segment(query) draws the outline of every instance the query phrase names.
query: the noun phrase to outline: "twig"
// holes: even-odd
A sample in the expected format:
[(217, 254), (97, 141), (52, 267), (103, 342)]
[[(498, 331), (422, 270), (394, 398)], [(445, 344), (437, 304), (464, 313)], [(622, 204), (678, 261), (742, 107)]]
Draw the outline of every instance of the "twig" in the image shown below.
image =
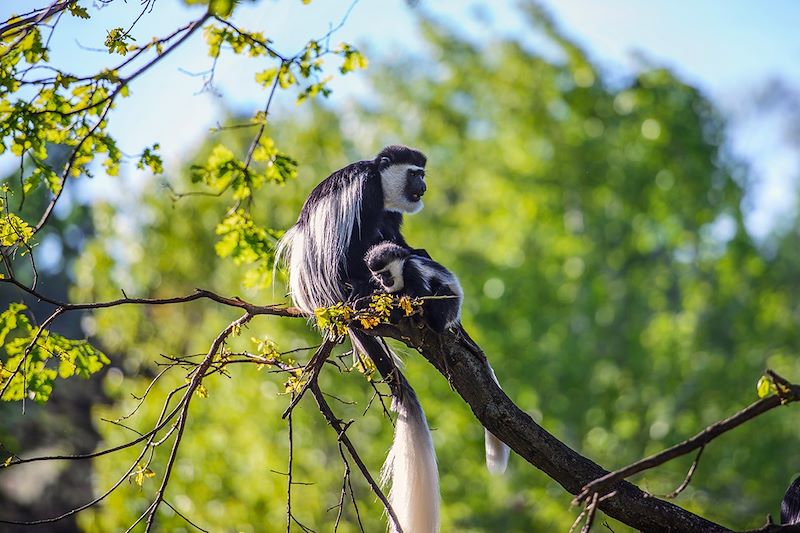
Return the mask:
[(253, 315), (247, 313), (231, 323), (216, 337), (204, 359), (193, 373), (180, 404), (182, 408), (179, 416), (177, 434), (168, 458), (162, 482), (157, 492), (149, 511), (145, 528), (145, 533), (151, 531), (157, 510), (163, 499), (177, 455), (185, 427), (190, 403), (194, 393), (202, 382), (205, 372), (210, 366), (214, 358), (227, 338), (235, 331), (252, 319)]
[[(286, 510), (287, 516), (286, 533), (291, 533), (292, 514), (291, 505), (292, 484), (293, 468), (293, 426), (291, 413), (291, 409), (288, 413), (287, 423), (288, 427), (288, 450), (287, 473), (287, 505)], [(292, 399), (293, 401), (296, 395), (292, 394)]]
[(326, 359), (327, 359), (336, 343), (335, 341), (326, 339), (309, 361), (309, 362), (304, 368), (303, 374), (298, 379), (302, 380), (306, 373), (310, 373), (307, 380), (297, 394), (292, 396), (292, 400), (282, 415), (284, 419), (289, 416), (294, 408), (299, 402), (307, 390), (316, 380)]
[(673, 499), (675, 498), (688, 487), (699, 463), (701, 456), (706, 446), (701, 446), (691, 465), (683, 482), (673, 491), (661, 497), (668, 499)]
[(209, 533), (209, 531), (199, 526), (187, 517), (172, 505), (166, 500), (162, 502), (176, 513), (176, 514), (182, 518), (189, 524), (200, 531), (204, 533)]
[(189, 302), (201, 299), (208, 299), (228, 306), (240, 308), (251, 315), (268, 315), (298, 318), (308, 318), (303, 312), (296, 308), (277, 304), (262, 306), (247, 302), (238, 297), (229, 298), (204, 289), (197, 289), (190, 295), (159, 299), (155, 298), (130, 298), (126, 297), (108, 301), (72, 304), (59, 301), (49, 297), (29, 288), (13, 278), (0, 278), (0, 283), (10, 283), (39, 300), (60, 308), (65, 312), (81, 310), (108, 308), (123, 305), (166, 305)]
[(342, 425), (341, 421), (336, 417), (324, 397), (318, 383), (314, 382), (310, 385), (310, 389), (318, 405), (320, 411), (330, 426), (336, 431), (338, 439), (347, 449), (349, 454), (355, 462), (373, 492), (383, 505), (397, 533), (404, 533), (397, 517), (389, 502), (363, 462), (349, 438), (345, 433), (345, 429)]
[(771, 371), (767, 371), (784, 390), (778, 394), (761, 399), (730, 417), (710, 425), (698, 434), (685, 441), (674, 446), (605, 475), (585, 485), (575, 499), (576, 503), (590, 499), (593, 493), (600, 493), (617, 482), (634, 474), (653, 468), (704, 446), (721, 435), (774, 408), (800, 399), (800, 387), (789, 382)]
[(586, 521), (583, 528), (582, 527), (581, 533), (589, 533), (590, 530), (593, 523), (597, 508), (598, 499), (598, 495), (599, 494), (595, 493), (592, 498), (592, 499), (587, 508), (587, 514)]

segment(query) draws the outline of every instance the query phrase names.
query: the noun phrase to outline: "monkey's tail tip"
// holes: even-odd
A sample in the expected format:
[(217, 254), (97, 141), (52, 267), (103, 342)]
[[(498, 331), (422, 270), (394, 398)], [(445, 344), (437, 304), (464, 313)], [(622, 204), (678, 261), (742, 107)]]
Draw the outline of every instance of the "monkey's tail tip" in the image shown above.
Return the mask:
[[(410, 386), (404, 385), (403, 398), (394, 398), (392, 408), (397, 414), (394, 441), (381, 472), (381, 480), (384, 485), (391, 480), (389, 501), (404, 532), (409, 533), (435, 533), (439, 531), (439, 493), (438, 474), (435, 453), (430, 433), (423, 410)], [(390, 520), (390, 531), (394, 533), (396, 529)]]
[(491, 474), (498, 475), (502, 474), (506, 471), (510, 453), (509, 447), (492, 434), (489, 430), (485, 430), (485, 455), (487, 468)]

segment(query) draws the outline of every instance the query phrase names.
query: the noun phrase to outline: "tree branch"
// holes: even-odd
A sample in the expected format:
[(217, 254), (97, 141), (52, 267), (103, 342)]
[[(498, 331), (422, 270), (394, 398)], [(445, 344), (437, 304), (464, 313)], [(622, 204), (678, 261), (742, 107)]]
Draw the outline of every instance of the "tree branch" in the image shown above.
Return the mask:
[[(632, 475), (655, 467), (676, 458), (702, 448), (717, 437), (774, 408), (800, 399), (800, 387), (789, 384), (784, 392), (780, 394), (767, 397), (759, 400), (730, 417), (710, 425), (698, 434), (683, 442), (603, 476), (586, 485), (576, 497), (574, 501), (579, 502), (591, 497), (592, 493), (601, 493), (618, 481)], [(770, 371), (770, 375), (777, 375)], [(789, 383), (781, 378), (784, 383)]]
[[(372, 335), (394, 338), (417, 350), (448, 379), (451, 386), (466, 402), (482, 425), (530, 463), (541, 470), (573, 494), (577, 494), (592, 481), (609, 473), (598, 465), (570, 448), (533, 421), (531, 417), (512, 402), (493, 380), (485, 355), (463, 329), (439, 335), (417, 320), (405, 320), (396, 325), (381, 325), (365, 332)], [(608, 515), (630, 526), (643, 531), (702, 532), (723, 532), (729, 529), (698, 516), (678, 506), (651, 496), (634, 485), (620, 479), (608, 489), (615, 491), (615, 496), (606, 499), (598, 498), (597, 507)]]
[(361, 459), (354, 446), (345, 432), (346, 428), (335, 415), (326, 400), (317, 382), (313, 381), (310, 386), (310, 390), (318, 405), (319, 409), (331, 427), (336, 431), (339, 442), (345, 446), (375, 495), (382, 503), (389, 517), (398, 533), (404, 533), (397, 517), (389, 502)]

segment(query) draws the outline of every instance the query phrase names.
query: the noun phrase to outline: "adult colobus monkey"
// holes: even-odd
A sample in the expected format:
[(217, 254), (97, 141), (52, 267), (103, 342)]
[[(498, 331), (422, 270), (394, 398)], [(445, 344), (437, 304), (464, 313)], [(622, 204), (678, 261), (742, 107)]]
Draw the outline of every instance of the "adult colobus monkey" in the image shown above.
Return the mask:
[(781, 504), (780, 516), (781, 516), (781, 525), (800, 524), (800, 477), (797, 477), (787, 489)]
[[(381, 151), (374, 160), (356, 162), (333, 173), (313, 190), (304, 204), (296, 224), (288, 230), (278, 245), (278, 258), (284, 257), (288, 267), (290, 293), (295, 305), (307, 313), (346, 300), (355, 287), (368, 283), (370, 275), (364, 262), (364, 255), (371, 245), (384, 240), (407, 246), (400, 232), (403, 213), (416, 213), (423, 207), (421, 199), (426, 190), (424, 178), (426, 158), (421, 152), (402, 146), (389, 146)], [(388, 382), (393, 396), (392, 408), (397, 412), (394, 442), (384, 471), (392, 477), (391, 505), (405, 533), (432, 533), (439, 530), (439, 494), (435, 452), (425, 416), (413, 390), (394, 364), (394, 357), (383, 342), (360, 331), (351, 328), (350, 337), (355, 349), (368, 355)]]
[(402, 146), (390, 146), (383, 149), (374, 160), (353, 163), (335, 172), (317, 185), (306, 200), (296, 224), (288, 230), (278, 245), (278, 258), (285, 256), (289, 269), (289, 284), (292, 299), (297, 307), (308, 313), (313, 313), (316, 308), (329, 306), (346, 300), (354, 283), (368, 282), (370, 276), (362, 259), (369, 247), (379, 241), (386, 240), (407, 246), (400, 232), (403, 213), (414, 214), (423, 208), (422, 197), (426, 190), (424, 178), (426, 158), (421, 152)]
[[(373, 284), (382, 292), (401, 294), (415, 297), (440, 296), (445, 298), (425, 300), (423, 304), (423, 317), (433, 329), (440, 333), (449, 328), (460, 326), (461, 307), (463, 292), (456, 276), (446, 268), (429, 257), (417, 254), (406, 248), (391, 242), (382, 242), (370, 248), (365, 257), (365, 262), (371, 273)], [(487, 468), (493, 473), (503, 473), (508, 465), (509, 447), (485, 429), (485, 447)], [(497, 382), (493, 369), (489, 366), (493, 379)]]

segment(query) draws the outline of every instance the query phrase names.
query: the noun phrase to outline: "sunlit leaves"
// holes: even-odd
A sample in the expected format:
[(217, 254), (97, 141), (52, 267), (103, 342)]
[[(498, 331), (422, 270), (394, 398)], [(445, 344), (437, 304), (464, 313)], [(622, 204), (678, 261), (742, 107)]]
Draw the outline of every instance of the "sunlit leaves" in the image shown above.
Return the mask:
[(86, 8), (81, 6), (76, 2), (69, 4), (68, 8), (70, 14), (78, 18), (85, 19), (89, 19), (90, 16)]
[(223, 27), (211, 24), (204, 29), (205, 40), (208, 46), (208, 52), (211, 57), (219, 57), (223, 45), (227, 45), (234, 53), (239, 54), (245, 53), (251, 57), (257, 57), (266, 55), (275, 56), (270, 51), (271, 40), (267, 39), (261, 32), (243, 32), (234, 30), (227, 26)]
[(141, 170), (148, 168), (155, 175), (163, 173), (163, 161), (161, 157), (157, 152), (161, 146), (156, 142), (152, 147), (145, 148), (137, 163), (137, 167)]
[(328, 333), (334, 338), (345, 335), (351, 322), (355, 322), (360, 327), (366, 329), (372, 329), (380, 324), (390, 322), (392, 318), (392, 311), (398, 309), (402, 311), (401, 316), (409, 316), (421, 308), (423, 301), (419, 299), (413, 299), (406, 296), (400, 297), (389, 294), (374, 294), (369, 296), (364, 305), (358, 304), (356, 308), (341, 302), (329, 307), (317, 308), (315, 312), (316, 325), (319, 329)]
[(129, 477), (133, 480), (134, 483), (140, 487), (142, 487), (146, 479), (149, 479), (155, 477), (155, 472), (147, 466), (139, 464), (137, 465), (137, 469), (132, 472)]
[(255, 78), (256, 82), (264, 87), (270, 86), (278, 73), (278, 68), (274, 67), (271, 67), (257, 73), (256, 72)]
[(211, 14), (222, 17), (226, 17), (231, 14), (235, 4), (234, 0), (209, 0), (208, 9)]
[(759, 398), (764, 398), (768, 396), (777, 392), (777, 389), (772, 379), (767, 376), (761, 376), (758, 381), (756, 386), (757, 390), (757, 394)]
[(135, 40), (134, 38), (121, 27), (117, 27), (107, 31), (107, 35), (104, 44), (107, 48), (109, 53), (115, 53), (124, 56), (128, 53), (131, 42)]
[(4, 199), (0, 198), (0, 246), (11, 246), (17, 244), (27, 244), (33, 235), (33, 228), (27, 223), (15, 214), (7, 211)]
[(268, 284), (271, 278), (271, 268), (274, 263), (276, 236), (272, 231), (264, 229), (255, 223), (249, 213), (243, 209), (238, 209), (228, 215), (217, 225), (216, 234), (220, 237), (215, 246), (216, 253), (221, 257), (231, 257), (236, 264), (252, 267), (246, 271), (242, 281), (245, 286), (263, 286)]
[(317, 327), (322, 331), (329, 333), (334, 338), (342, 336), (346, 334), (349, 323), (355, 313), (354, 309), (348, 305), (341, 302), (329, 307), (315, 309), (314, 313)]
[(74, 376), (86, 378), (97, 372), (110, 362), (104, 354), (83, 340), (71, 340), (46, 330), (41, 331), (32, 325), (25, 313), (27, 309), (26, 305), (13, 303), (0, 316), (0, 388), (8, 387), (2, 399), (7, 401), (20, 400), (24, 397), (28, 397), (38, 402), (45, 402), (52, 392), (53, 384), (57, 377), (64, 379)]
[(214, 147), (204, 165), (193, 165), (192, 170), (192, 179), (196, 182), (202, 182), (218, 193), (231, 189), (235, 200), (244, 199), (250, 197), (254, 191), (260, 189), (265, 182), (282, 183), (295, 176), (297, 163), (291, 158), (277, 150), (271, 138), (262, 135), (252, 150), (251, 161), (261, 165), (249, 165), (247, 161), (240, 160), (230, 149), (220, 143)]
[(343, 58), (343, 62), (340, 67), (340, 71), (343, 75), (358, 69), (366, 69), (368, 65), (368, 60), (362, 53), (347, 43), (342, 43), (337, 51)]

